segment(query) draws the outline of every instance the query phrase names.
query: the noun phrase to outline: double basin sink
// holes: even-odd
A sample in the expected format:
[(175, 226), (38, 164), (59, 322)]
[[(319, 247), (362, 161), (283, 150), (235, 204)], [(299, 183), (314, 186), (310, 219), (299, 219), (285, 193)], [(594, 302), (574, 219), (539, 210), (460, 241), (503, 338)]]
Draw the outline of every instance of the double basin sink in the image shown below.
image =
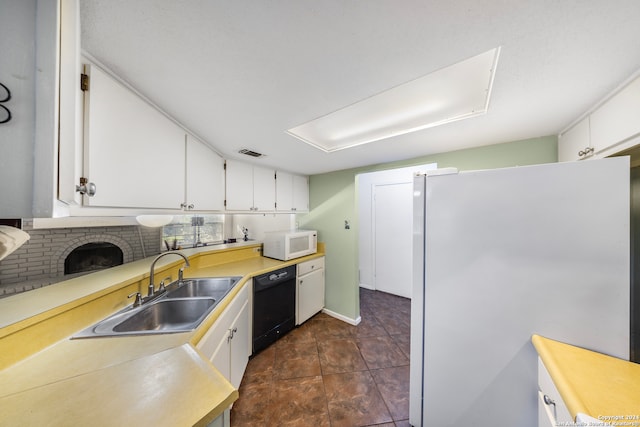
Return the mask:
[(103, 336), (144, 335), (152, 334), (185, 332), (194, 330), (241, 279), (235, 276), (231, 277), (197, 278), (179, 280), (168, 285), (165, 292), (153, 300), (136, 307), (130, 306), (78, 333), (72, 338), (85, 338)]

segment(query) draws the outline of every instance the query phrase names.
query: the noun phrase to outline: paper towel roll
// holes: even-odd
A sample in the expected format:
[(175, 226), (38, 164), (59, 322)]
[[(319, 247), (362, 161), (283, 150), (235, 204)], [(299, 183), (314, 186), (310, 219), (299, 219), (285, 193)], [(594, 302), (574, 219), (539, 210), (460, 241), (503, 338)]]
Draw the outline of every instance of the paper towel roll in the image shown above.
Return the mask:
[(17, 228), (3, 225), (0, 225), (0, 261), (12, 253), (30, 239), (29, 234)]

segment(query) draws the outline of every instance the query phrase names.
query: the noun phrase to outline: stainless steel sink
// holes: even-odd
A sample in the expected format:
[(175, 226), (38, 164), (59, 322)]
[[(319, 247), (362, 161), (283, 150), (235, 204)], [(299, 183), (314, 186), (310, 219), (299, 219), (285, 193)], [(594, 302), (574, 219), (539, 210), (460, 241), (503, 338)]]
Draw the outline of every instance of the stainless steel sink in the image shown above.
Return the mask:
[(218, 300), (222, 299), (239, 281), (242, 277), (215, 277), (211, 278), (201, 278), (185, 279), (181, 282), (177, 282), (169, 286), (167, 292), (167, 297), (172, 298), (212, 297)]
[(186, 331), (194, 329), (213, 307), (216, 300), (212, 298), (188, 298), (186, 299), (170, 299), (160, 300), (145, 307), (144, 308), (113, 327), (113, 332), (161, 331)]
[(211, 278), (187, 279), (168, 284), (166, 293), (154, 300), (145, 303), (138, 307), (129, 306), (113, 315), (76, 334), (71, 338), (86, 338), (104, 336), (119, 336), (175, 333), (191, 331), (198, 327), (224, 296), (238, 283), (241, 277), (217, 277)]

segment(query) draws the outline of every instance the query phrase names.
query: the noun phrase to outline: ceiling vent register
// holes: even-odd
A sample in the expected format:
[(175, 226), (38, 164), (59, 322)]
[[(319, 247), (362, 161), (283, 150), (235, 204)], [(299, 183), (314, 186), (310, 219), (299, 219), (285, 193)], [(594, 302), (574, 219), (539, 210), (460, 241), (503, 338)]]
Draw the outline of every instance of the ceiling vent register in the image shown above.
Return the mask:
[(257, 158), (265, 156), (261, 153), (260, 153), (247, 149), (242, 149), (238, 151), (240, 152), (239, 153), (247, 155), (253, 157)]

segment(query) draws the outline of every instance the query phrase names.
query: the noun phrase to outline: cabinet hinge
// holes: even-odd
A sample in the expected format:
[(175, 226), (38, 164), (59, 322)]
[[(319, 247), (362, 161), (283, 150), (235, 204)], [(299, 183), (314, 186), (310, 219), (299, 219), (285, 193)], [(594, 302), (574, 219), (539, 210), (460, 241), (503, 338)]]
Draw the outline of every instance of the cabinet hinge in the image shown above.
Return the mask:
[(224, 207), (228, 206), (227, 205), (227, 201), (225, 198), (224, 203)]
[(223, 169), (224, 167), (225, 172), (227, 168), (227, 164), (225, 160), (224, 164)]
[(277, 172), (274, 172), (274, 179), (277, 180)]
[(81, 88), (82, 91), (86, 91), (89, 90), (89, 76), (86, 74), (82, 73), (81, 76), (80, 84)]

